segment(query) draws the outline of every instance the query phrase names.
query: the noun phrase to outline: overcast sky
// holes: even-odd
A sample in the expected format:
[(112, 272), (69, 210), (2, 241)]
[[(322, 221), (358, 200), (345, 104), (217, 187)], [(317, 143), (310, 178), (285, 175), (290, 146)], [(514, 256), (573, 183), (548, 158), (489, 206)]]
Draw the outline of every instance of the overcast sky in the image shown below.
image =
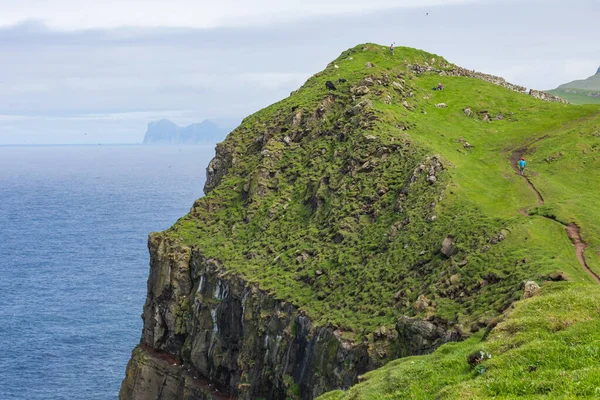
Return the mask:
[(0, 0), (0, 143), (132, 143), (141, 141), (148, 122), (165, 117), (183, 125), (209, 118), (243, 117), (286, 96), (345, 49), (366, 42), (412, 46), (436, 53), (461, 66), (503, 76), (511, 82), (539, 89), (550, 89), (568, 81), (593, 75), (600, 63), (599, 29), (600, 0), (278, 0), (222, 0), (209, 2), (201, 0)]

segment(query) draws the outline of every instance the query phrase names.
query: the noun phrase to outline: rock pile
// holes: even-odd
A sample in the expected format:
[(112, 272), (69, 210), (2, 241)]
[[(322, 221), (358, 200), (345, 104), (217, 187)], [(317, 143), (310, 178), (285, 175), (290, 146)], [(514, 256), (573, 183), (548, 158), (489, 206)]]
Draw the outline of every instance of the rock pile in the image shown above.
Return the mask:
[(561, 98), (546, 92), (545, 92), (532, 89), (529, 91), (529, 95), (538, 99), (550, 102), (556, 102), (560, 103), (569, 104), (569, 102)]

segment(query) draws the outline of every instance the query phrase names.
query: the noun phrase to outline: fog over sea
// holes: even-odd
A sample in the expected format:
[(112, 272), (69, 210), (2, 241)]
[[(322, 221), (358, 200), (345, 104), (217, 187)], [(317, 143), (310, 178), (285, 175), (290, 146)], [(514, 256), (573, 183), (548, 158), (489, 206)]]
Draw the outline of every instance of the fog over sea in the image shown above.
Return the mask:
[(0, 348), (0, 399), (116, 399), (131, 351), (140, 339), (142, 322), (140, 317), (145, 298), (149, 259), (147, 248), (147, 233), (166, 229), (189, 210), (195, 199), (202, 195), (206, 167), (214, 152), (214, 146), (95, 146), (0, 146)]

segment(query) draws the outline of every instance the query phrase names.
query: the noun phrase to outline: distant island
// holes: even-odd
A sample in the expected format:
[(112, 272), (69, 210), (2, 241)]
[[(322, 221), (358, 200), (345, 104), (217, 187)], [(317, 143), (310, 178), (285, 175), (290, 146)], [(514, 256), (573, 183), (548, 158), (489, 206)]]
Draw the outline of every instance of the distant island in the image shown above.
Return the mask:
[(561, 85), (557, 88), (549, 91), (548, 92), (569, 101), (574, 104), (600, 104), (600, 66), (595, 74), (583, 80), (577, 80)]
[(169, 145), (182, 144), (186, 145), (201, 144), (213, 144), (223, 141), (229, 132), (230, 132), (238, 125), (239, 121), (234, 119), (206, 120), (202, 122), (189, 125), (185, 127), (181, 127), (167, 119), (160, 120), (149, 123), (142, 143), (149, 145)]

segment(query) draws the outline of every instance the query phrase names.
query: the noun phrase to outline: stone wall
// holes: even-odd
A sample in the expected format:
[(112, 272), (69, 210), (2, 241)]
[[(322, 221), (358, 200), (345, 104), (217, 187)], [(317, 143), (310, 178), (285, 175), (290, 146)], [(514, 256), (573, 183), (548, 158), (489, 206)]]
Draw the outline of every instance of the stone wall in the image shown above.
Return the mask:
[(569, 104), (569, 102), (561, 98), (546, 92), (545, 92), (532, 89), (529, 91), (529, 95), (538, 99), (550, 102), (556, 102), (560, 103)]
[(506, 88), (520, 93), (527, 93), (527, 88), (507, 82), (504, 78), (492, 75), (474, 71), (459, 67), (456, 67), (450, 71), (443, 71), (442, 74), (449, 76), (461, 76), (473, 78), (483, 80)]
[[(527, 88), (525, 87), (507, 82), (504, 78), (467, 69), (455, 66), (451, 69), (447, 70), (439, 70), (427, 65), (423, 66), (419, 65), (411, 65), (410, 68), (414, 73), (421, 74), (427, 72), (432, 72), (437, 73), (441, 76), (458, 76), (479, 79), (520, 93), (527, 94)], [(531, 96), (544, 101), (568, 104), (570, 103), (563, 99), (548, 93), (531, 89), (528, 94)]]

